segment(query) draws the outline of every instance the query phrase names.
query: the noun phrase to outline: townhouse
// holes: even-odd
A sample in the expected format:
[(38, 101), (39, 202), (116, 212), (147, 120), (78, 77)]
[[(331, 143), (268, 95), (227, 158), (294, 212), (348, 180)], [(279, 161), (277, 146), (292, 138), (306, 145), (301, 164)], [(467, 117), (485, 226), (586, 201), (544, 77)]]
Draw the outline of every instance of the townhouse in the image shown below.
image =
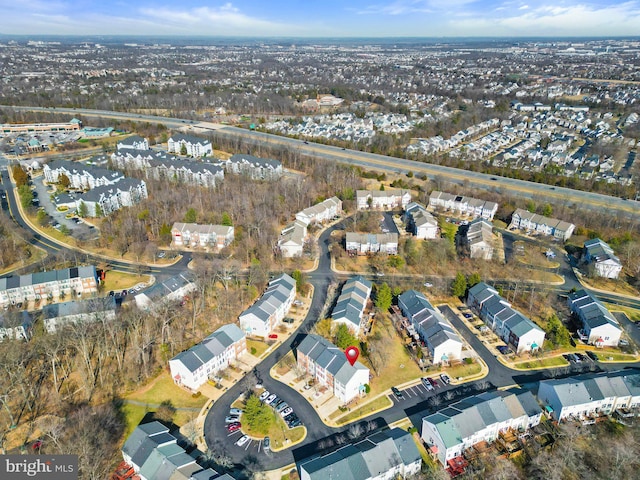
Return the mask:
[(515, 431), (524, 431), (539, 424), (543, 413), (532, 393), (528, 390), (513, 388), (505, 391), (498, 390), (484, 393), (466, 398), (423, 418), (421, 437), (431, 453), (436, 456), (443, 466), (449, 466), (454, 458), (461, 456), (468, 449), (481, 442), (494, 442), (502, 432)]
[(640, 371), (634, 369), (622, 371), (588, 374), (561, 379), (545, 380), (540, 382), (538, 392), (538, 400), (549, 408), (552, 416), (556, 421), (583, 420), (603, 415), (617, 414), (624, 417), (631, 416), (637, 416), (640, 408)]
[(234, 226), (212, 225), (201, 225), (193, 223), (181, 223), (177, 222), (172, 226), (171, 233), (173, 246), (178, 247), (207, 248), (209, 247), (217, 249), (221, 249), (231, 244), (234, 239)]
[(358, 210), (366, 209), (389, 210), (399, 208), (405, 209), (411, 201), (411, 194), (409, 190), (399, 189), (386, 189), (384, 190), (357, 190), (356, 195), (356, 205)]
[(134, 299), (137, 307), (142, 310), (154, 310), (170, 302), (184, 302), (190, 292), (194, 291), (198, 287), (195, 283), (195, 278), (192, 273), (185, 271), (162, 282), (158, 282), (146, 290), (135, 295)]
[(283, 274), (278, 277), (271, 280), (262, 296), (250, 307), (240, 314), (239, 319), (241, 329), (248, 335), (262, 337), (266, 338), (283, 319), (291, 307), (296, 295), (296, 282), (292, 277), (286, 274)]
[(98, 280), (95, 266), (82, 266), (65, 269), (49, 271), (23, 275), (16, 275), (0, 278), (0, 306), (7, 306), (25, 302), (43, 299), (52, 299), (67, 295), (72, 296), (79, 296), (97, 292)]
[(432, 364), (448, 363), (461, 360), (463, 342), (448, 320), (431, 304), (423, 294), (414, 290), (409, 290), (398, 296), (398, 304), (404, 316), (410, 321), (420, 338), (428, 349)]
[(398, 233), (392, 233), (375, 234), (367, 233), (347, 232), (345, 239), (345, 247), (348, 253), (353, 254), (362, 255), (370, 253), (384, 253), (394, 255), (398, 253)]
[(15, 340), (28, 340), (32, 337), (33, 327), (33, 318), (27, 310), (22, 310), (18, 311), (7, 311), (0, 313), (0, 342), (4, 340), (5, 338)]
[(477, 258), (487, 260), (492, 260), (498, 240), (497, 236), (493, 232), (493, 225), (488, 221), (483, 218), (476, 218), (468, 224), (463, 237), (465, 243), (469, 250), (470, 258)]
[(434, 191), (430, 194), (429, 201), (429, 207), (436, 209), (439, 208), (446, 210), (455, 212), (461, 215), (467, 215), (475, 218), (480, 217), (492, 221), (494, 216), (498, 208), (498, 203), (463, 196), (450, 194), (445, 192)]
[(470, 308), (474, 309), (483, 320), (504, 342), (513, 347), (514, 351), (519, 354), (536, 350), (542, 348), (545, 336), (545, 332), (520, 312), (512, 308), (508, 302), (500, 296), (496, 290), (485, 283), (481, 282), (469, 289), (467, 303)]
[(330, 453), (312, 457), (298, 462), (297, 466), (299, 474), (301, 480), (323, 480), (339, 478), (343, 480), (388, 480), (411, 477), (420, 473), (422, 460), (411, 434), (398, 428), (394, 428), (378, 432), (352, 444), (345, 445)]
[(346, 404), (366, 394), (366, 386), (370, 380), (370, 370), (357, 360), (352, 366), (347, 359), (344, 351), (322, 337), (308, 333), (296, 348), (297, 365), (320, 385), (328, 387), (336, 397)]
[(283, 257), (288, 258), (302, 255), (307, 235), (307, 224), (299, 220), (295, 220), (293, 223), (285, 227), (282, 231), (277, 246)]
[[(134, 477), (143, 480), (235, 480), (228, 474), (221, 475), (210, 468), (205, 468), (198, 464), (194, 456), (187, 454), (185, 450), (178, 445), (177, 438), (169, 433), (169, 428), (157, 421), (138, 425), (127, 439), (122, 448), (122, 456), (127, 465), (131, 466), (136, 474)], [(198, 449), (194, 449), (192, 455), (202, 455)]]
[(87, 323), (94, 323), (114, 320), (116, 316), (116, 301), (114, 296), (107, 296), (88, 299), (83, 301), (71, 301), (46, 305), (42, 310), (42, 317), (44, 326), (46, 331), (51, 334), (55, 333), (58, 329), (70, 324)]
[(565, 241), (570, 238), (575, 228), (575, 225), (561, 220), (550, 218), (521, 209), (517, 209), (513, 212), (509, 229), (517, 229), (525, 231), (529, 233), (535, 232), (536, 233), (561, 239)]
[(581, 323), (582, 327), (578, 332), (579, 336), (587, 343), (598, 347), (609, 346), (618, 346), (622, 332), (622, 328), (616, 319), (606, 308), (603, 304), (590, 294), (583, 289), (569, 294), (568, 299), (568, 305), (571, 311)]
[(365, 325), (363, 326), (364, 314), (372, 289), (372, 283), (360, 276), (357, 276), (350, 279), (343, 285), (341, 293), (336, 302), (331, 315), (332, 321), (337, 324), (345, 324), (353, 334), (358, 335), (362, 332)]
[(315, 224), (323, 223), (334, 218), (342, 213), (342, 202), (338, 197), (334, 196), (315, 205), (301, 211), (296, 214), (296, 220), (303, 222), (307, 225), (314, 223)]
[(75, 207), (77, 213), (91, 217), (106, 216), (124, 207), (130, 207), (139, 203), (148, 197), (146, 183), (142, 180), (131, 178), (124, 178), (117, 183), (110, 185), (104, 185), (93, 188), (87, 192), (80, 195), (75, 199)]
[(612, 248), (606, 243), (598, 238), (584, 241), (584, 248), (583, 261), (587, 264), (593, 264), (596, 275), (607, 278), (617, 279), (622, 269), (622, 265), (619, 259), (614, 253)]
[(172, 378), (176, 384), (195, 391), (217, 373), (226, 368), (238, 358), (247, 351), (245, 334), (236, 324), (226, 324), (189, 349), (180, 353), (168, 362)]
[(204, 157), (213, 155), (213, 151), (211, 143), (209, 140), (190, 135), (180, 134), (173, 134), (168, 140), (168, 147), (167, 151), (170, 153), (183, 154), (194, 157)]
[(408, 230), (418, 239), (433, 239), (438, 238), (438, 222), (423, 206), (416, 202), (412, 202), (407, 205), (404, 216), (404, 220)]
[(245, 175), (254, 180), (276, 180), (281, 177), (284, 171), (280, 161), (272, 159), (265, 159), (246, 154), (234, 154), (227, 160), (221, 162), (227, 172)]

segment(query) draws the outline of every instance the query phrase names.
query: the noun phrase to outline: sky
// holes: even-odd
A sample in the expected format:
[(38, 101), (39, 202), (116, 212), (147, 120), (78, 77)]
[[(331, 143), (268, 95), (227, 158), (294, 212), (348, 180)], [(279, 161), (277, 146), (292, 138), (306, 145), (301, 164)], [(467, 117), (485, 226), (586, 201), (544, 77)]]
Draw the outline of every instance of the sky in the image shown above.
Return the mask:
[(109, 0), (0, 0), (0, 33), (30, 35), (42, 34), (79, 35), (188, 35), (275, 37), (488, 37), (640, 36), (640, 0), (623, 1), (615, 0), (332, 0), (180, 0)]

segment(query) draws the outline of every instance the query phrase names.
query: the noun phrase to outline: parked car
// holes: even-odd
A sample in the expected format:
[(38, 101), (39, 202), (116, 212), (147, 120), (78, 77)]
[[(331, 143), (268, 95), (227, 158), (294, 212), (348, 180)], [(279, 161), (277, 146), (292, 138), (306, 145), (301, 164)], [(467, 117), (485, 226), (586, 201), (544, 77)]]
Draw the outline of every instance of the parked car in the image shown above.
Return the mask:
[(570, 354), (572, 358), (575, 363), (581, 363), (582, 361), (575, 353), (571, 353), (573, 354)]
[(472, 319), (473, 317), (473, 315), (472, 314), (468, 312), (464, 312), (463, 314), (464, 318), (468, 319)]
[(270, 406), (274, 407), (278, 404), (282, 402), (282, 400), (278, 397), (277, 396), (270, 402), (268, 402)]
[(267, 390), (266, 390), (260, 394), (259, 399), (264, 402), (270, 395), (270, 392)]
[(569, 363), (573, 363), (574, 361), (572, 356), (570, 355), (572, 354), (563, 354), (563, 358), (569, 362)]
[(440, 386), (440, 385), (437, 380), (431, 377), (428, 377), (428, 380), (434, 388), (439, 388)]
[(592, 351), (587, 351), (586, 354), (590, 359), (594, 361), (598, 361), (598, 358), (596, 354)]
[(278, 337), (278, 335), (276, 334), (269, 334), (268, 337), (270, 339), (277, 339)]
[(440, 378), (445, 385), (449, 385), (451, 381), (451, 379), (446, 373), (442, 373), (440, 376)]
[(248, 436), (244, 435), (235, 443), (238, 446), (242, 446), (246, 444), (250, 439)]
[(270, 439), (268, 436), (264, 438), (263, 443), (263, 450), (270, 450)]
[(283, 418), (288, 415), (292, 413), (293, 411), (292, 407), (288, 407), (283, 410), (279, 412), (280, 414)]
[(426, 377), (423, 377), (421, 380), (422, 383), (427, 390), (428, 391), (433, 391), (434, 389), (434, 388), (429, 381), (430, 380)]
[(429, 282), (425, 282), (423, 285), (428, 288), (433, 287), (433, 284)]
[(235, 432), (241, 429), (241, 423), (239, 422), (235, 422), (237, 423), (234, 423), (227, 425), (227, 430), (230, 434), (231, 433)]
[(265, 403), (267, 404), (271, 404), (277, 397), (277, 395), (275, 394), (271, 394), (266, 398)]
[(588, 358), (584, 354), (580, 353), (575, 353), (576, 357), (581, 361), (587, 361)]
[(226, 424), (237, 423), (239, 422), (239, 416), (228, 416), (225, 418), (225, 422)]
[(396, 387), (392, 387), (391, 389), (394, 395), (399, 399), (404, 399), (403, 393)]
[(164, 258), (166, 256), (166, 252), (162, 251), (161, 251), (157, 253), (157, 258)]
[(235, 408), (231, 408), (229, 411), (229, 415), (232, 416), (240, 416), (243, 412), (243, 410), (241, 409)]
[(285, 402), (283, 402), (276, 406), (276, 411), (281, 412), (290, 406)]

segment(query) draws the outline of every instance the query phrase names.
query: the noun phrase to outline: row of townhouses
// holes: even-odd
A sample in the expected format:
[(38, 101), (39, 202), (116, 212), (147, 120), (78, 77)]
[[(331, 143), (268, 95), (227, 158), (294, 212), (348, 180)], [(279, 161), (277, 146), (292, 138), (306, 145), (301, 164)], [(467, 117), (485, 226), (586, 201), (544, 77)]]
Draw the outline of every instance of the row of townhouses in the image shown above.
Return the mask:
[(493, 232), (493, 225), (488, 221), (483, 218), (476, 218), (468, 224), (463, 239), (469, 250), (470, 258), (476, 258), (486, 260), (491, 260), (497, 248), (498, 238)]
[(613, 249), (606, 243), (599, 238), (595, 238), (584, 242), (584, 253), (583, 258), (586, 264), (593, 264), (596, 275), (607, 278), (617, 279), (622, 269), (622, 265), (619, 258), (615, 255)]
[(334, 196), (317, 204), (296, 213), (294, 222), (286, 226), (282, 231), (278, 243), (278, 247), (283, 257), (288, 258), (302, 255), (307, 235), (307, 227), (311, 224), (322, 224), (342, 214), (342, 202), (339, 198)]
[(173, 246), (177, 247), (208, 248), (221, 249), (231, 244), (234, 239), (234, 226), (212, 225), (201, 225), (193, 223), (181, 223), (177, 222), (172, 226), (171, 233)]
[(411, 201), (411, 191), (402, 189), (387, 189), (383, 190), (356, 190), (356, 206), (358, 210), (366, 209), (389, 210), (400, 208), (405, 209)]
[(425, 207), (415, 202), (410, 202), (406, 208), (404, 218), (407, 228), (417, 239), (434, 239), (438, 238), (439, 229), (437, 220), (425, 209)]
[(532, 232), (561, 239), (565, 241), (570, 238), (575, 228), (575, 225), (564, 221), (547, 217), (521, 209), (517, 209), (513, 212), (509, 229), (517, 229), (529, 232)]
[(296, 349), (296, 358), (298, 367), (312, 377), (319, 385), (327, 387), (338, 399), (346, 404), (355, 399), (366, 394), (366, 385), (370, 383), (370, 370), (357, 360), (352, 366), (347, 359), (344, 351), (321, 336), (309, 334), (304, 337)]
[(430, 194), (429, 201), (429, 207), (436, 209), (439, 208), (455, 212), (458, 214), (471, 216), (475, 218), (480, 217), (488, 220), (492, 220), (497, 211), (498, 207), (498, 203), (463, 196), (450, 194), (445, 192), (434, 191)]
[(206, 468), (197, 463), (196, 455), (202, 455), (198, 449), (193, 450), (192, 455), (188, 454), (178, 443), (178, 439), (169, 432), (169, 428), (157, 421), (138, 425), (125, 442), (122, 448), (122, 455), (125, 462), (132, 467), (135, 474), (134, 479), (147, 480), (236, 480), (228, 474), (221, 474), (210, 468)]
[(283, 319), (291, 307), (296, 295), (296, 281), (290, 276), (286, 274), (285, 274), (271, 280), (262, 296), (250, 307), (240, 314), (239, 318), (240, 324), (240, 328), (248, 335), (262, 337), (266, 338)]
[(384, 253), (394, 255), (398, 253), (398, 241), (399, 237), (397, 233), (387, 233), (379, 234), (367, 233), (347, 232), (345, 239), (345, 247), (348, 253), (352, 254), (363, 255), (371, 253)]
[(569, 294), (568, 299), (568, 305), (571, 311), (581, 323), (582, 327), (578, 332), (579, 335), (586, 343), (600, 347), (607, 346), (618, 346), (622, 332), (622, 329), (615, 317), (610, 313), (602, 303), (583, 289)]
[(45, 299), (51, 299), (66, 295), (75, 296), (97, 292), (98, 280), (95, 266), (82, 266), (23, 275), (16, 275), (0, 278), (0, 306), (4, 307), (20, 303)]
[(332, 312), (331, 317), (334, 323), (339, 324), (345, 324), (353, 334), (358, 335), (362, 332), (365, 325), (363, 326), (364, 314), (372, 289), (372, 283), (360, 276), (358, 276), (349, 280), (344, 284), (340, 295)]
[(468, 293), (467, 303), (505, 343), (512, 346), (516, 353), (527, 352), (542, 348), (545, 336), (545, 332), (529, 319), (517, 310), (513, 309), (507, 301), (501, 297), (495, 289), (484, 282), (480, 282), (471, 288)]
[(463, 342), (449, 322), (427, 299), (423, 294), (414, 290), (409, 290), (398, 296), (398, 304), (403, 314), (411, 323), (414, 329), (428, 349), (431, 359), (434, 364), (448, 363), (461, 360)]
[(0, 312), (0, 342), (5, 339), (16, 340), (22, 340), (27, 341), (32, 337), (34, 320), (31, 314), (26, 310), (22, 310), (18, 311), (6, 311)]
[(63, 328), (67, 325), (83, 323), (96, 323), (114, 320), (116, 316), (116, 301), (114, 296), (92, 298), (82, 301), (70, 301), (46, 305), (42, 310), (43, 323), (46, 331), (51, 334), (55, 333), (58, 329)]
[(149, 288), (135, 295), (135, 301), (136, 305), (139, 309), (147, 311), (157, 309), (171, 302), (177, 302), (184, 301), (188, 294), (197, 288), (194, 275), (190, 271), (186, 271), (161, 282), (157, 282)]
[[(43, 174), (47, 183), (58, 183), (63, 175), (67, 177), (72, 188), (89, 191), (79, 194), (60, 194), (55, 199), (56, 205), (71, 208), (75, 208), (78, 213), (84, 211), (86, 215), (92, 217), (109, 214), (122, 208), (132, 206), (147, 198), (146, 182), (140, 180), (126, 177), (119, 172), (88, 164), (59, 160), (55, 160), (43, 166)], [(101, 157), (94, 161), (103, 161)]]
[(205, 338), (202, 342), (179, 354), (169, 361), (171, 376), (176, 384), (195, 391), (217, 373), (226, 368), (247, 351), (246, 337), (243, 331), (234, 324), (226, 324)]

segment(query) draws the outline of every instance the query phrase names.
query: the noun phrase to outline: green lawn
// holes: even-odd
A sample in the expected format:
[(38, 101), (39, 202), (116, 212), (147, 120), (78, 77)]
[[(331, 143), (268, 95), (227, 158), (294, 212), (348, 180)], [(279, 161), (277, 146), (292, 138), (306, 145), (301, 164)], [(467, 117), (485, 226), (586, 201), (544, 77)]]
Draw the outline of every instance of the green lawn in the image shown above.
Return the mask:
[[(368, 415), (381, 409), (390, 407), (394, 404), (387, 395), (383, 395), (370, 402), (369, 402), (339, 418), (338, 423), (342, 425), (352, 422), (360, 418)], [(335, 412), (329, 416), (331, 418), (337, 414)], [(337, 413), (339, 414), (343, 413), (338, 410)]]
[(149, 410), (147, 407), (138, 405), (124, 404), (122, 410), (125, 416), (126, 422), (126, 430), (123, 438), (127, 438), (140, 423), (146, 414)]
[(513, 368), (518, 369), (536, 369), (556, 367), (565, 366), (569, 363), (561, 356), (555, 356), (557, 357), (552, 357), (533, 360), (512, 364)]
[(470, 364), (461, 364), (452, 366), (445, 369), (446, 373), (452, 378), (456, 379), (459, 377), (463, 378), (471, 376), (478, 374), (481, 370), (481, 366), (478, 362)]
[[(253, 355), (258, 358), (266, 351), (269, 346), (267, 343), (258, 340), (250, 339), (246, 339), (247, 346), (247, 350)], [(253, 353), (253, 349), (255, 349), (255, 353)]]
[(607, 362), (607, 361), (624, 362), (624, 361), (633, 362), (637, 360), (636, 356), (628, 354), (617, 353), (613, 352), (600, 352), (596, 351), (595, 353), (600, 361)]
[(208, 399), (202, 395), (195, 399), (191, 393), (175, 385), (168, 372), (163, 371), (156, 379), (146, 386), (124, 397), (127, 399), (155, 405), (167, 400), (171, 401), (174, 407), (179, 408), (202, 408)]
[(112, 270), (107, 272), (105, 280), (102, 285), (105, 292), (112, 291), (110, 290), (118, 291), (131, 288), (139, 283), (147, 283), (150, 281), (150, 277), (146, 275), (145, 276), (115, 271)]
[(625, 313), (630, 320), (636, 322), (640, 322), (640, 310), (632, 308), (603, 302), (606, 307), (612, 312), (619, 311)]

